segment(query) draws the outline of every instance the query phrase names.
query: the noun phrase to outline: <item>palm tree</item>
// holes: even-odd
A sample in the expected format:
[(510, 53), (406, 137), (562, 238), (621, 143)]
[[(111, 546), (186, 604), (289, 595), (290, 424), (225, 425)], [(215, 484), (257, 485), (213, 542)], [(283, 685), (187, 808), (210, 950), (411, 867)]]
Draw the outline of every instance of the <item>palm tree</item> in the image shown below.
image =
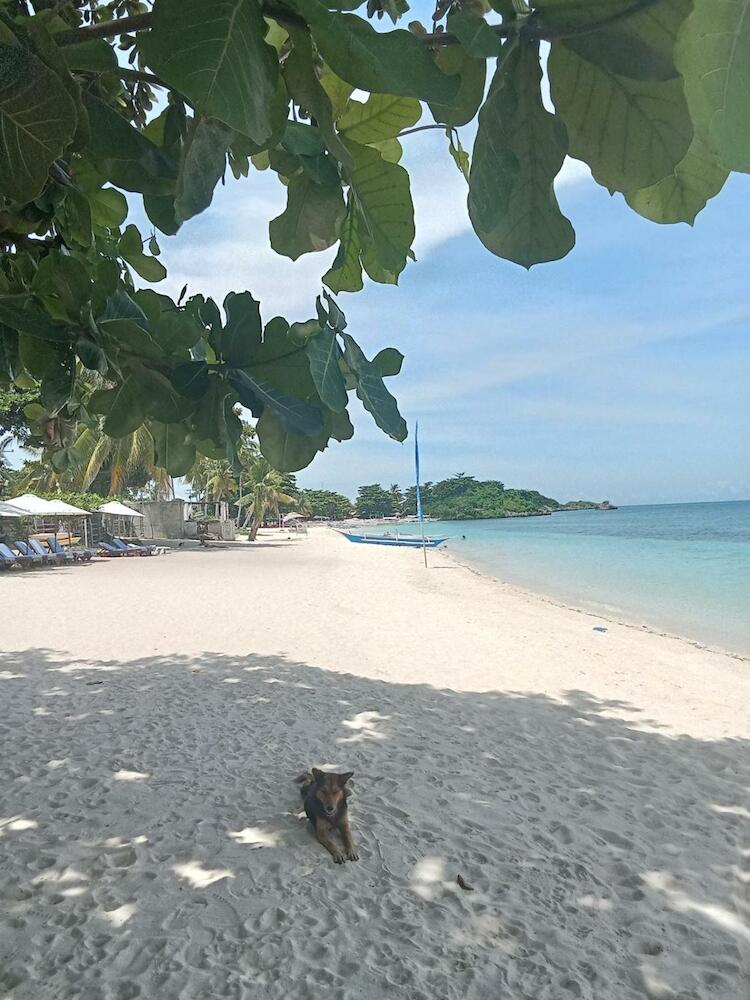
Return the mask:
[(128, 477), (144, 471), (156, 484), (158, 493), (163, 497), (169, 498), (174, 495), (172, 480), (166, 470), (156, 465), (154, 439), (149, 429), (144, 425), (127, 436), (115, 439), (107, 436), (100, 428), (86, 428), (80, 433), (71, 450), (79, 456), (79, 465), (75, 476), (77, 487), (87, 490), (105, 465), (109, 465), (110, 475), (109, 494), (117, 494), (126, 483)]
[(241, 500), (239, 505), (246, 508), (245, 526), (250, 522), (249, 540), (254, 542), (258, 531), (270, 510), (278, 519), (280, 503), (296, 506), (296, 500), (283, 491), (285, 484), (285, 477), (270, 466), (265, 459), (258, 457), (249, 471), (250, 481), (248, 485), (248, 492)]

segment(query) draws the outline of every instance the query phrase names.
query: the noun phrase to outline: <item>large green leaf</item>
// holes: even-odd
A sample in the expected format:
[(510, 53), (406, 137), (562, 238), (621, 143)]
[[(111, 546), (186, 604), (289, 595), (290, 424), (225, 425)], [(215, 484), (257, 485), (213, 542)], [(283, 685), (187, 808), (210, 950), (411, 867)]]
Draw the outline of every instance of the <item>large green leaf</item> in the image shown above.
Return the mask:
[(469, 10), (459, 10), (449, 14), (447, 22), (447, 30), (458, 38), (465, 51), (471, 56), (479, 58), (491, 58), (499, 56), (501, 43), (498, 35), (482, 17)]
[(607, 26), (613, 23), (630, 20), (629, 15), (636, 15), (649, 7), (662, 8), (672, 0), (534, 0), (533, 6), (535, 10), (531, 18), (531, 27), (543, 37), (554, 38), (585, 33), (587, 29), (594, 31), (598, 25)]
[(155, 453), (155, 458), (157, 466), (164, 469), (172, 476), (182, 476), (188, 473), (195, 462), (196, 452), (195, 446), (186, 440), (188, 435), (187, 429), (182, 423), (174, 423), (166, 424), (158, 422), (153, 422), (148, 426), (154, 439)]
[(32, 288), (37, 298), (42, 300), (48, 313), (55, 319), (63, 321), (79, 322), (82, 307), (89, 301), (92, 289), (90, 277), (85, 267), (76, 258), (64, 255), (60, 251), (52, 249), (40, 262), (32, 282)]
[(181, 223), (204, 211), (211, 203), (215, 187), (224, 175), (227, 150), (231, 141), (232, 132), (219, 122), (200, 118), (191, 129), (184, 147), (180, 164), (174, 207), (176, 220)]
[(352, 155), (354, 165), (351, 177), (351, 183), (357, 205), (360, 211), (360, 238), (364, 237), (371, 245), (378, 262), (384, 270), (398, 277), (405, 266), (415, 236), (413, 203), (411, 197), (408, 173), (401, 166), (386, 161), (376, 149), (349, 141), (347, 145)]
[(121, 438), (133, 432), (143, 423), (146, 411), (138, 380), (135, 375), (129, 375), (114, 392), (103, 426), (104, 433), (113, 438)]
[(330, 153), (348, 168), (351, 164), (349, 153), (339, 137), (335, 127), (333, 106), (329, 97), (318, 77), (315, 66), (311, 38), (306, 30), (290, 27), (288, 30), (293, 46), (284, 62), (283, 69), (284, 78), (292, 98), (306, 110), (316, 121), (321, 134)]
[(59, 77), (39, 59), (20, 45), (0, 44), (0, 194), (13, 202), (27, 202), (36, 197), (44, 186), (50, 166), (72, 140), (76, 130), (78, 119), (75, 104)]
[(320, 186), (305, 175), (292, 177), (287, 188), (287, 206), (282, 214), (269, 223), (270, 245), (278, 253), (295, 260), (305, 253), (321, 251), (331, 246), (336, 242), (345, 213), (345, 209), (341, 187)]
[(404, 441), (407, 435), (407, 425), (399, 413), (396, 401), (385, 386), (379, 368), (367, 359), (357, 344), (349, 334), (344, 333), (345, 357), (348, 365), (356, 374), (357, 379), (356, 392), (365, 407), (371, 414), (379, 428), (397, 441)]
[(372, 359), (372, 363), (378, 370), (383, 377), (392, 377), (396, 376), (400, 373), (404, 358), (403, 354), (395, 348), (384, 348)]
[(339, 77), (353, 86), (372, 93), (393, 94), (449, 103), (458, 91), (458, 80), (441, 73), (428, 49), (409, 31), (397, 30), (382, 33), (376, 32), (368, 22), (357, 16), (330, 12), (319, 0), (294, 0), (294, 5), (309, 24), (317, 46), (325, 61)]
[(228, 374), (228, 380), (237, 393), (241, 403), (249, 408), (256, 415), (270, 408), (282, 426), (291, 434), (298, 434), (310, 437), (315, 437), (320, 434), (323, 428), (323, 417), (320, 409), (302, 400), (285, 395), (270, 384), (245, 371), (232, 369)]
[(708, 142), (728, 169), (750, 173), (750, 11), (750, 0), (695, 0), (694, 10), (684, 24), (676, 50), (677, 66), (682, 75), (691, 112)]
[(164, 279), (167, 274), (166, 269), (158, 260), (143, 253), (143, 242), (140, 234), (136, 226), (131, 224), (125, 230), (118, 243), (118, 251), (121, 255), (134, 269), (141, 277), (150, 282), (157, 282)]
[(318, 452), (325, 449), (329, 437), (324, 431), (316, 437), (308, 437), (292, 433), (285, 428), (270, 408), (266, 408), (258, 421), (256, 427), (260, 448), (263, 455), (274, 468), (281, 472), (289, 473), (296, 472), (308, 466)]
[(358, 215), (357, 210), (350, 197), (348, 201), (347, 213), (341, 228), (339, 248), (335, 259), (329, 271), (323, 276), (322, 281), (336, 294), (345, 291), (354, 292), (363, 289), (362, 270), (360, 259), (360, 245), (358, 235)]
[(175, 389), (183, 396), (193, 399), (201, 399), (209, 389), (209, 369), (204, 361), (192, 361), (177, 365), (170, 377)]
[(169, 193), (173, 188), (177, 172), (177, 165), (173, 160), (123, 117), (90, 92), (83, 97), (89, 117), (91, 136), (88, 152), (107, 179), (118, 187), (131, 191), (159, 194)]
[(348, 398), (339, 363), (340, 351), (336, 335), (331, 329), (326, 327), (308, 341), (305, 349), (309, 360), (311, 374), (322, 401), (331, 411), (340, 412), (345, 410)]
[(718, 194), (728, 177), (728, 172), (702, 139), (696, 134), (686, 156), (676, 167), (673, 174), (659, 181), (656, 185), (626, 194), (626, 199), (631, 208), (647, 219), (662, 224), (685, 222), (692, 225), (697, 215), (711, 198)]
[(48, 313), (34, 305), (29, 295), (2, 295), (0, 299), (0, 323), (20, 332), (45, 340), (61, 343), (70, 340), (72, 331), (63, 324), (50, 320)]
[(41, 382), (40, 395), (41, 404), (50, 415), (56, 415), (66, 404), (72, 395), (75, 379), (76, 361), (75, 356), (71, 350), (61, 360), (59, 364), (48, 369)]
[(155, 0), (152, 30), (140, 40), (139, 45), (148, 63), (159, 76), (191, 100), (202, 114), (216, 118), (260, 144), (269, 140), (274, 133), (277, 117), (285, 104), (278, 91), (278, 58), (275, 49), (264, 41), (265, 23), (257, 0), (213, 0), (208, 8), (204, 0)]
[(339, 121), (339, 129), (345, 138), (364, 145), (379, 142), (396, 137), (399, 132), (416, 124), (421, 117), (422, 109), (418, 100), (408, 97), (401, 97), (385, 94), (371, 94), (365, 103), (352, 100), (348, 104), (346, 112)]
[(470, 174), (469, 213), (475, 230), (486, 247), (494, 253), (528, 268), (537, 263), (559, 259), (571, 250), (575, 241), (574, 231), (569, 221), (561, 212), (552, 186), (565, 158), (567, 147), (566, 130), (560, 119), (546, 110), (542, 104), (541, 85), (542, 75), (537, 44), (521, 43), (509, 53), (498, 68), (486, 103), (481, 112)]
[(435, 121), (454, 127), (465, 125), (473, 120), (484, 98), (486, 74), (486, 60), (472, 57), (459, 45), (443, 47), (436, 55), (436, 61), (441, 70), (456, 79), (458, 84), (458, 91), (449, 102), (430, 101), (429, 106)]
[(111, 72), (117, 69), (117, 57), (114, 48), (104, 39), (94, 39), (71, 45), (65, 46), (60, 50), (68, 68), (72, 71), (83, 71), (97, 73)]
[(567, 125), (571, 155), (588, 163), (595, 179), (611, 190), (628, 191), (651, 185), (672, 173), (687, 152), (693, 137), (693, 127), (680, 79), (656, 80), (640, 80), (622, 76), (584, 58), (563, 40), (552, 43), (548, 66), (552, 97), (556, 109)]
[(262, 342), (262, 325), (258, 303), (249, 292), (227, 294), (223, 304), (226, 316), (226, 320), (220, 339), (221, 355), (228, 365), (235, 368), (243, 368), (251, 363), (256, 356)]

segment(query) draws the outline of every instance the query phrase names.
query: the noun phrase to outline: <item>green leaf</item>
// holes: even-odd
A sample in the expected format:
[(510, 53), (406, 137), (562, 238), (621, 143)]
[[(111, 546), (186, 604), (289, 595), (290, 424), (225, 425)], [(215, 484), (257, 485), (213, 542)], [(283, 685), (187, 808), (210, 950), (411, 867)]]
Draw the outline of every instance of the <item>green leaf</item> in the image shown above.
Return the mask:
[(728, 177), (728, 172), (702, 139), (696, 134), (686, 156), (676, 167), (673, 174), (659, 181), (656, 185), (626, 194), (626, 199), (631, 208), (647, 219), (660, 224), (688, 223), (692, 225), (697, 215), (711, 198), (718, 194)]
[(403, 354), (395, 348), (384, 348), (373, 358), (372, 363), (379, 371), (382, 377), (391, 377), (396, 376), (400, 373), (404, 358)]
[(457, 167), (468, 182), (470, 171), (470, 159), (468, 154), (463, 147), (457, 132), (449, 128), (445, 130), (449, 141), (449, 152)]
[(572, 249), (575, 239), (572, 226), (560, 210), (554, 193), (553, 182), (565, 159), (567, 144), (566, 130), (560, 119), (543, 108), (541, 92), (541, 72), (538, 43), (519, 43), (499, 65), (480, 116), (470, 175), (469, 214), (477, 235), (491, 252), (529, 268), (534, 264), (561, 258)]
[(340, 413), (330, 412), (328, 422), (330, 426), (330, 431), (331, 437), (340, 442), (351, 439), (354, 434), (354, 429), (347, 411), (345, 410)]
[(50, 320), (48, 314), (32, 303), (30, 296), (24, 295), (15, 296), (7, 295), (0, 297), (0, 322), (21, 333), (25, 333), (41, 339), (59, 343), (70, 341), (70, 331), (67, 326)]
[(407, 425), (401, 416), (395, 399), (386, 388), (379, 370), (372, 362), (368, 361), (359, 347), (349, 334), (344, 333), (345, 359), (352, 370), (356, 373), (357, 379), (356, 392), (366, 410), (371, 413), (378, 427), (395, 440), (402, 441), (407, 437)]
[(75, 104), (59, 77), (39, 59), (20, 45), (0, 44), (0, 194), (12, 201), (21, 203), (33, 200), (44, 188), (49, 168), (73, 139), (78, 122)]
[(287, 206), (283, 214), (270, 221), (269, 228), (271, 246), (276, 252), (295, 260), (305, 253), (321, 251), (331, 246), (336, 242), (345, 213), (345, 208), (341, 188), (319, 186), (306, 176), (295, 176), (290, 180), (287, 191)]
[(339, 248), (335, 259), (329, 271), (323, 276), (322, 281), (336, 294), (344, 291), (355, 292), (363, 289), (362, 270), (360, 259), (360, 245), (358, 235), (358, 216), (357, 211), (350, 197), (348, 202), (347, 213), (341, 228)]
[(441, 49), (436, 56), (436, 62), (443, 72), (456, 79), (458, 86), (457, 94), (448, 102), (429, 101), (429, 106), (436, 122), (455, 127), (467, 124), (473, 120), (484, 98), (486, 74), (486, 64), (484, 59), (470, 57), (461, 46), (449, 46)]
[(18, 337), (18, 352), (20, 362), (26, 371), (35, 379), (41, 381), (50, 370), (60, 367), (63, 361), (68, 355), (68, 345), (57, 344), (39, 339), (30, 335), (21, 333)]
[(84, 248), (89, 248), (93, 242), (92, 221), (92, 208), (88, 197), (72, 184), (67, 189), (61, 206), (64, 224), (67, 228), (65, 235), (69, 243), (73, 242)]
[(261, 453), (274, 468), (281, 472), (289, 473), (298, 471), (308, 466), (318, 452), (326, 447), (328, 438), (324, 432), (315, 438), (290, 433), (281, 423), (271, 409), (267, 407), (258, 421), (256, 427)]
[(107, 187), (96, 190), (88, 197), (91, 208), (92, 220), (95, 225), (111, 229), (119, 228), (126, 219), (128, 212), (127, 200), (121, 192), (112, 187)]
[(254, 0), (212, 0), (208, 17), (205, 0), (155, 0), (152, 30), (139, 41), (139, 46), (149, 64), (160, 77), (193, 102), (202, 114), (215, 118), (249, 137), (260, 145), (273, 137), (279, 115), (285, 116), (285, 102), (278, 89), (278, 58), (275, 49), (264, 41), (266, 28), (259, 4)]
[(108, 180), (118, 187), (129, 191), (159, 194), (169, 193), (173, 188), (177, 173), (177, 165), (168, 155), (119, 114), (88, 91), (84, 96), (84, 103), (89, 116), (91, 136), (88, 152), (96, 165)]
[(209, 372), (206, 363), (201, 361), (193, 361), (177, 365), (171, 375), (171, 381), (176, 390), (185, 397), (193, 399), (201, 399), (209, 389)]
[(154, 440), (156, 465), (166, 470), (170, 476), (176, 477), (186, 475), (195, 463), (196, 453), (195, 446), (187, 440), (188, 432), (186, 427), (181, 423), (171, 423), (151, 422), (149, 428)]
[(113, 71), (117, 70), (117, 59), (114, 48), (103, 39), (94, 39), (72, 45), (63, 46), (60, 51), (69, 70), (102, 73)]
[(32, 282), (32, 288), (37, 298), (42, 300), (48, 313), (55, 319), (75, 322), (79, 321), (81, 308), (89, 301), (92, 289), (91, 279), (86, 269), (77, 259), (63, 254), (56, 250), (51, 250), (40, 262)]
[(144, 209), (150, 221), (163, 233), (167, 235), (176, 235), (182, 223), (176, 219), (175, 204), (173, 195), (165, 195), (143, 194)]
[(628, 191), (651, 185), (672, 173), (687, 152), (693, 137), (693, 127), (680, 79), (661, 80), (639, 80), (619, 75), (586, 60), (565, 42), (559, 40), (552, 43), (548, 66), (552, 97), (556, 109), (567, 125), (571, 155), (588, 163), (595, 179), (610, 190)]
[(224, 175), (227, 150), (233, 134), (222, 123), (200, 118), (190, 132), (183, 151), (177, 183), (177, 190), (174, 205), (176, 220), (181, 223), (202, 212), (211, 204), (215, 187)]
[(286, 126), (282, 139), (282, 145), (289, 153), (299, 156), (316, 156), (324, 151), (324, 143), (319, 129), (315, 126), (293, 121), (289, 121)]
[(163, 280), (167, 274), (166, 268), (156, 258), (147, 256), (143, 252), (143, 244), (141, 236), (136, 226), (131, 224), (125, 230), (118, 244), (118, 250), (121, 255), (134, 269), (141, 277), (150, 282), (157, 282)]
[(414, 213), (409, 184), (409, 175), (401, 166), (385, 161), (376, 149), (347, 141), (353, 160), (354, 166), (351, 176), (352, 189), (361, 214), (360, 225), (360, 238), (365, 237), (370, 244), (378, 262), (385, 270), (397, 276), (404, 269), (415, 236)]
[(600, 29), (594, 32), (566, 39), (566, 44), (585, 60), (599, 66), (608, 72), (633, 79), (663, 81), (674, 79), (677, 75), (672, 55), (648, 44), (633, 31), (628, 29), (627, 23), (623, 26), (615, 26)]
[(499, 56), (501, 43), (499, 37), (484, 19), (468, 10), (459, 10), (449, 15), (447, 21), (447, 31), (456, 36), (467, 53), (471, 56), (477, 58), (493, 58)]
[(62, 359), (59, 364), (49, 369), (42, 380), (40, 392), (40, 399), (41, 403), (50, 415), (54, 416), (66, 405), (72, 393), (75, 379), (75, 357), (71, 351)]
[(146, 412), (138, 380), (135, 375), (129, 375), (114, 392), (103, 426), (104, 433), (113, 438), (121, 438), (133, 432), (142, 425)]
[(750, 38), (750, 0), (696, 0), (693, 12), (687, 19), (680, 34), (675, 54), (679, 71), (682, 75), (691, 112), (709, 146), (715, 150), (725, 167), (731, 170), (750, 172)]
[(318, 78), (315, 68), (311, 39), (308, 31), (289, 26), (289, 36), (294, 44), (283, 65), (283, 72), (285, 81), (292, 98), (303, 107), (315, 118), (322, 137), (332, 156), (348, 167), (352, 164), (348, 151), (341, 141), (335, 128), (333, 107), (330, 98)]
[(310, 372), (321, 399), (330, 410), (338, 412), (345, 410), (348, 398), (339, 364), (340, 349), (338, 345), (336, 334), (330, 328), (324, 328), (315, 336), (310, 339), (305, 348), (310, 364)]
[(243, 370), (229, 370), (228, 380), (237, 393), (241, 403), (253, 411), (259, 409), (264, 413), (266, 408), (270, 408), (284, 429), (291, 434), (298, 434), (310, 437), (314, 437), (320, 434), (323, 428), (322, 414), (319, 408), (301, 400), (289, 396), (279, 391), (272, 385)]
[(229, 293), (223, 301), (226, 319), (220, 340), (221, 357), (231, 368), (243, 368), (252, 363), (260, 347), (262, 339), (262, 325), (258, 303), (248, 291), (241, 293)]
[(384, 94), (371, 94), (365, 103), (350, 100), (347, 110), (339, 122), (339, 130), (345, 138), (364, 145), (380, 142), (396, 137), (403, 129), (413, 126), (419, 121), (422, 111), (419, 101), (409, 97), (400, 97)]
[(648, 6), (657, 7), (660, 14), (665, 6), (663, 0), (534, 0), (534, 12), (531, 19), (532, 28), (543, 38), (554, 38), (593, 31), (599, 26), (607, 26), (615, 19), (624, 19), (624, 23), (630, 23), (629, 14), (635, 16)]
[[(336, 302), (328, 292), (324, 290), (323, 295), (329, 308), (328, 317), (328, 323), (335, 332), (340, 333), (346, 328), (347, 324), (345, 315)], [(318, 296), (317, 303), (321, 302)]]
[(367, 21), (355, 15), (332, 13), (318, 0), (294, 0), (294, 5), (308, 23), (319, 51), (325, 61), (338, 76), (353, 86), (371, 93), (393, 94), (432, 101), (450, 102), (458, 90), (458, 81), (441, 73), (427, 48), (409, 31), (397, 30), (382, 33), (376, 32)]
[(108, 370), (108, 362), (106, 356), (100, 347), (92, 340), (87, 337), (81, 336), (76, 342), (75, 349), (78, 356), (84, 366), (89, 369), (105, 375)]

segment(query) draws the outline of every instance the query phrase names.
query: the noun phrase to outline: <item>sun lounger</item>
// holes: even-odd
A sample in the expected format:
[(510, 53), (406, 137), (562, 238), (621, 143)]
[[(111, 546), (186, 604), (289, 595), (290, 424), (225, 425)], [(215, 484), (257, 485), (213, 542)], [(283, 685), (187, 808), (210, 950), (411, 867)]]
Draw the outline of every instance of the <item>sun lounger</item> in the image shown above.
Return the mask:
[(33, 561), (30, 557), (17, 554), (11, 551), (8, 545), (4, 543), (0, 543), (0, 556), (7, 566), (18, 565), (24, 567), (32, 565)]
[(122, 551), (130, 554), (147, 555), (151, 555), (151, 549), (149, 548), (131, 543), (126, 543), (122, 538), (114, 537), (112, 543), (116, 547)]
[(18, 539), (13, 543), (13, 547), (16, 551), (16, 556), (20, 559), (25, 559), (28, 565), (42, 566), (47, 562), (47, 558), (44, 554), (40, 555), (32, 549), (28, 542)]
[(121, 557), (127, 555), (128, 553), (110, 543), (101, 540), (98, 544), (98, 551), (106, 556), (117, 557)]
[(44, 548), (38, 540), (33, 538), (28, 540), (28, 545), (31, 551), (39, 556), (46, 562), (60, 564), (64, 561), (68, 561), (60, 554), (56, 553)]
[(67, 550), (61, 546), (55, 535), (48, 535), (45, 540), (51, 552), (66, 559), (66, 561), (70, 561), (70, 559), (87, 561), (91, 560), (93, 553), (89, 550)]

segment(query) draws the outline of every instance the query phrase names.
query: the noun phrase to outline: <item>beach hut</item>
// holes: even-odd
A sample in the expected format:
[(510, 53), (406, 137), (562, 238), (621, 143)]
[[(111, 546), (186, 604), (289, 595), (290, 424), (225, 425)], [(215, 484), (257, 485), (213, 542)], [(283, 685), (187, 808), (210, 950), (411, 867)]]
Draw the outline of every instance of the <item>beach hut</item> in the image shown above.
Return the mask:
[(16, 518), (26, 516), (28, 516), (30, 512), (22, 509), (15, 505), (12, 505), (6, 502), (0, 501), (0, 517), (9, 518)]

